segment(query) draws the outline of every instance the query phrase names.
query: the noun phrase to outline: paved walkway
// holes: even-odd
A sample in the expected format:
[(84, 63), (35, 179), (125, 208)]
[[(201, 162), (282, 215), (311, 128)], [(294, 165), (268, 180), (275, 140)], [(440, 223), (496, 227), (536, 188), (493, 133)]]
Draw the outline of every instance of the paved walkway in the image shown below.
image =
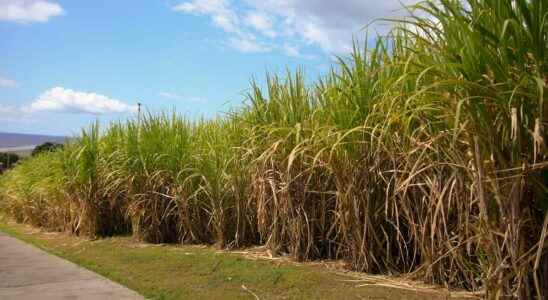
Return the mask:
[(53, 255), (47, 253), (39, 249), (0, 232), (0, 299), (4, 300), (19, 299), (38, 299), (42, 300), (53, 299), (88, 299), (92, 300), (107, 299), (116, 299), (135, 300), (144, 298), (135, 292), (94, 273)]

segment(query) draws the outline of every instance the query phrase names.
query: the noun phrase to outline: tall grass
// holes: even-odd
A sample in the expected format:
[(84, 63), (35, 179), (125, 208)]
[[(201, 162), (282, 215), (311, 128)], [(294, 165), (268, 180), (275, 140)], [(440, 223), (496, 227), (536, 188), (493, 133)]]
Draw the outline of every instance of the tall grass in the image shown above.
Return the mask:
[(406, 274), (430, 282), (477, 291), (484, 290), (489, 298), (543, 299), (548, 293), (548, 263), (546, 235), (548, 230), (548, 172), (546, 87), (547, 83), (548, 6), (544, 0), (426, 1), (410, 8), (413, 16), (395, 23), (395, 29), (368, 48), (356, 46), (350, 57), (342, 57), (335, 68), (312, 85), (305, 85), (302, 70), (283, 77), (269, 74), (265, 91), (252, 82), (244, 107), (221, 118), (191, 122), (175, 114), (141, 115), (128, 121), (111, 125), (102, 134), (96, 124), (63, 150), (27, 160), (1, 178), (1, 206), (19, 221), (95, 237), (126, 233), (149, 242), (211, 243), (226, 248), (264, 243), (275, 254), (289, 254), (300, 260), (332, 258), (346, 260), (352, 269), (374, 273)]

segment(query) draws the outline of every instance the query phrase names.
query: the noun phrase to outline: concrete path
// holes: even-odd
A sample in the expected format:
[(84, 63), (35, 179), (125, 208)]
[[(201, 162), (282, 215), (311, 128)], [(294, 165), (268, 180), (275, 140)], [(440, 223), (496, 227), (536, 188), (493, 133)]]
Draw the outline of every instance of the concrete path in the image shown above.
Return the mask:
[(116, 299), (135, 300), (144, 298), (135, 292), (94, 273), (53, 255), (47, 253), (39, 249), (0, 232), (0, 300), (23, 299), (84, 299), (88, 300), (109, 299)]

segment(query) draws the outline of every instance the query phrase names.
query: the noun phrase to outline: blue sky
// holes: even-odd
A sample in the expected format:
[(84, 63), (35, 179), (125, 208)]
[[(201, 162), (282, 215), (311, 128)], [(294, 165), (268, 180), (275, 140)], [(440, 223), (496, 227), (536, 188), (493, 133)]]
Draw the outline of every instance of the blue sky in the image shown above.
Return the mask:
[(184, 1), (104, 0), (82, 1), (44, 0), (0, 0), (0, 131), (63, 135), (72, 134), (97, 119), (104, 123), (129, 117), (133, 114), (138, 100), (150, 111), (170, 110), (174, 109), (191, 117), (210, 117), (240, 105), (251, 78), (263, 79), (266, 71), (277, 72), (302, 67), (311, 80), (327, 70), (334, 55), (345, 55), (353, 37), (363, 37), (361, 27), (376, 18), (401, 14), (399, 0), (353, 0), (190, 0)]

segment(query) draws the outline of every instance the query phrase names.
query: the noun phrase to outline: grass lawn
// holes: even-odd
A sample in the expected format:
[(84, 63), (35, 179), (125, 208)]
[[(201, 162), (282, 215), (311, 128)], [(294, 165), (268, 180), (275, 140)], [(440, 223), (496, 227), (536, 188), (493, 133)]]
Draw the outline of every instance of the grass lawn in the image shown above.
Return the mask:
[(0, 214), (0, 230), (19, 239), (39, 247), (49, 252), (64, 258), (139, 292), (147, 298), (156, 299), (342, 299), (464, 299), (462, 295), (450, 295), (444, 290), (419, 289), (385, 286), (381, 282), (390, 283), (390, 280), (373, 277), (358, 277), (352, 273), (345, 274), (318, 264), (299, 264), (287, 261), (260, 259), (252, 259), (242, 254), (217, 251), (211, 247), (143, 244), (126, 237), (105, 238), (93, 241), (57, 233), (48, 233), (23, 225), (8, 221), (6, 217)]

